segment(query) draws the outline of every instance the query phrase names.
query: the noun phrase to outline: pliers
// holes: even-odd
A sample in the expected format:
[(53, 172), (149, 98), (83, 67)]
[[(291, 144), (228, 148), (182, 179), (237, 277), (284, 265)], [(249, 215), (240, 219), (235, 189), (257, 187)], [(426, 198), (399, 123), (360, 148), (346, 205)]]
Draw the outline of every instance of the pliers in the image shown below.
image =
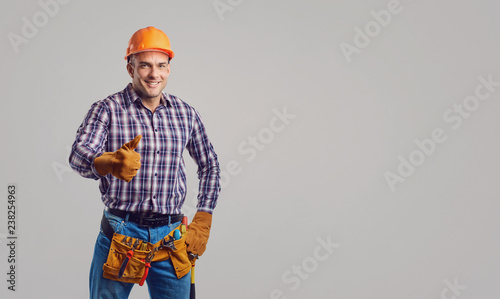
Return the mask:
[[(139, 240), (137, 238), (136, 240), (132, 245), (131, 249), (127, 252), (127, 255), (124, 260), (121, 266), (119, 271), (118, 278), (122, 278), (123, 275), (128, 263), (133, 256), (136, 248), (139, 244)], [(132, 237), (128, 243), (130, 244), (132, 241)]]
[(143, 285), (148, 275), (149, 269), (150, 267), (151, 269), (151, 261), (153, 260), (155, 253), (154, 249), (153, 251), (152, 249), (149, 254), (147, 256), (144, 261), (145, 263), (145, 271), (143, 276), (139, 284), (141, 286)]
[(173, 250), (177, 250), (174, 244), (175, 239), (170, 236), (168, 240), (162, 239), (162, 241), (159, 246), (152, 250), (147, 256), (144, 261), (145, 263), (145, 271), (143, 276), (139, 284), (141, 286), (143, 285), (148, 275), (149, 271), (151, 267), (151, 261), (153, 260), (155, 253), (163, 248), (167, 247)]

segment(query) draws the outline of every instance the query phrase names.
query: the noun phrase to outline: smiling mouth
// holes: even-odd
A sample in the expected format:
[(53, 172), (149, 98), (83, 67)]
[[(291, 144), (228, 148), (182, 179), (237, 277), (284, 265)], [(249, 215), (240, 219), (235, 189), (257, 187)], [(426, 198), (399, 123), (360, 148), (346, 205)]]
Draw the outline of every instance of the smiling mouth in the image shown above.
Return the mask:
[(147, 84), (154, 87), (158, 85), (160, 82), (157, 82), (145, 81)]

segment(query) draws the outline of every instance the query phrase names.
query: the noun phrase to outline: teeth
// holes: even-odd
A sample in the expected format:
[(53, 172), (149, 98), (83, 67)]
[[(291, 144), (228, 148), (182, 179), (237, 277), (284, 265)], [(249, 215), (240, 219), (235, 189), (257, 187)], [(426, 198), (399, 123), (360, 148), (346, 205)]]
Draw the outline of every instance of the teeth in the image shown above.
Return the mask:
[(148, 84), (155, 85), (159, 84), (159, 82), (147, 82)]

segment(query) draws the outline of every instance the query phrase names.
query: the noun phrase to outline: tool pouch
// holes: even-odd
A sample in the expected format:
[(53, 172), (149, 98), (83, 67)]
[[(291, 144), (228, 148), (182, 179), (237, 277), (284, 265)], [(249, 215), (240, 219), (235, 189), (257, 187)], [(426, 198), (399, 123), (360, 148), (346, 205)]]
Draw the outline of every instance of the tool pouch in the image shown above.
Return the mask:
[[(123, 235), (115, 233), (112, 238), (107, 260), (103, 267), (104, 275), (103, 273), (104, 278), (131, 283), (139, 283), (145, 271), (145, 260), (151, 250), (151, 247), (145, 250), (141, 250), (135, 249), (133, 252), (133, 256), (130, 256), (127, 264), (127, 253), (132, 250), (132, 246), (136, 242), (136, 238), (128, 238)], [(121, 277), (120, 278), (119, 271), (126, 262), (126, 267)], [(127, 245), (121, 241), (125, 239), (130, 241), (132, 245)]]
[[(147, 258), (152, 256), (152, 260), (150, 266), (154, 269), (154, 262), (164, 261), (170, 258), (175, 270), (178, 280), (190, 272), (191, 264), (187, 253), (185, 240), (186, 234), (178, 240), (173, 241), (175, 249), (163, 246), (163, 242), (173, 240), (173, 235), (174, 229), (171, 233), (155, 244), (122, 235), (115, 232), (111, 240), (111, 244), (106, 263), (103, 266), (104, 278), (130, 283), (139, 283), (145, 278)], [(131, 250), (133, 246), (135, 250)], [(119, 272), (122, 268), (122, 273)]]

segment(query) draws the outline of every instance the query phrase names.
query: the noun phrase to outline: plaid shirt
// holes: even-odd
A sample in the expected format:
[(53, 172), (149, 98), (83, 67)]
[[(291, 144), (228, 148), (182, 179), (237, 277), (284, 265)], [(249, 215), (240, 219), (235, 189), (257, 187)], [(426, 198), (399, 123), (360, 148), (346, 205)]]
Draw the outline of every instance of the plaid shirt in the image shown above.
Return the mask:
[[(93, 104), (78, 130), (69, 159), (72, 168), (86, 178), (100, 179), (100, 188), (103, 202), (107, 207), (132, 212), (153, 212), (165, 214), (180, 214), (186, 195), (186, 179), (185, 166), (182, 154), (185, 147), (198, 166), (199, 189), (197, 210), (213, 213), (220, 189), (220, 169), (216, 154), (206, 134), (204, 126), (197, 111), (186, 103), (173, 95), (163, 93), (160, 104), (153, 113), (144, 106), (141, 100), (130, 84), (124, 90)], [(95, 170), (93, 160), (104, 152), (113, 152), (138, 135), (143, 136), (136, 150), (141, 155), (141, 166), (134, 178), (128, 183), (118, 179), (110, 174), (102, 176)]]

